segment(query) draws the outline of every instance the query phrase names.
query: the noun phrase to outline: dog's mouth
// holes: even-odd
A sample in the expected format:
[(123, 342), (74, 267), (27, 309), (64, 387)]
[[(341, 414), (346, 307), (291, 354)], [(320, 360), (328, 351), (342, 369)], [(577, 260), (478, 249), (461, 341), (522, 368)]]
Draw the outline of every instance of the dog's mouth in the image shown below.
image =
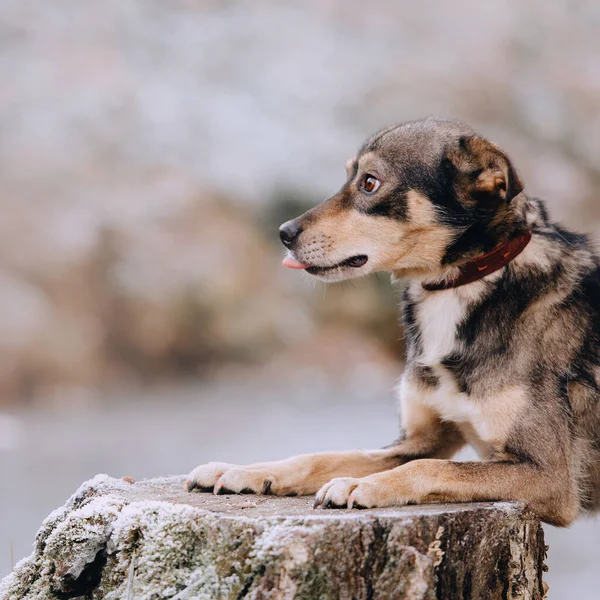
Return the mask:
[(305, 264), (289, 256), (285, 258), (282, 264), (288, 268), (299, 269), (303, 269), (311, 275), (321, 275), (333, 270), (343, 268), (359, 268), (363, 266), (367, 263), (368, 259), (367, 255), (356, 255), (330, 266), (318, 266)]
[(313, 266), (308, 266), (305, 271), (313, 275), (318, 275), (340, 268), (359, 268), (363, 266), (367, 263), (368, 259), (367, 255), (358, 255), (349, 258), (341, 262), (334, 265), (325, 267)]

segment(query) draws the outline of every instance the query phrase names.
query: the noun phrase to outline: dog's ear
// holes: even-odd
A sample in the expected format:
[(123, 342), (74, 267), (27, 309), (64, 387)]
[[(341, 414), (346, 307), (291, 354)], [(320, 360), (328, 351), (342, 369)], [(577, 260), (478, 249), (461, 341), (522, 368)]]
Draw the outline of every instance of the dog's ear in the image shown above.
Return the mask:
[(452, 148), (449, 153), (448, 158), (455, 170), (461, 188), (478, 203), (492, 204), (501, 201), (508, 203), (523, 190), (523, 185), (517, 173), (507, 155), (495, 144), (485, 139), (475, 135), (468, 135), (460, 138), (456, 147)]
[(357, 157), (355, 156), (353, 157), (348, 159), (345, 164), (346, 174), (347, 172), (347, 178), (350, 179), (355, 176), (358, 166)]

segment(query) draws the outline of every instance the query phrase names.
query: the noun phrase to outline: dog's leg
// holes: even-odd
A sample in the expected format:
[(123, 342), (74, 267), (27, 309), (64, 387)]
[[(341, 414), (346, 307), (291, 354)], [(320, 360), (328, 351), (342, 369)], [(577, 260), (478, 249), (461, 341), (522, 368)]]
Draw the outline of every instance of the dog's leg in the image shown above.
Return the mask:
[(408, 426), (401, 440), (382, 450), (331, 452), (301, 455), (278, 461), (242, 466), (225, 463), (209, 463), (198, 467), (191, 472), (186, 483), (187, 490), (213, 491), (217, 493), (268, 493), (280, 495), (303, 495), (316, 493), (325, 483), (336, 477), (347, 477), (358, 478), (391, 469), (412, 460), (427, 457), (450, 458), (464, 443), (462, 435), (453, 424), (440, 421), (437, 415), (428, 409), (420, 407), (418, 419), (413, 418), (409, 420), (403, 419)]
[(364, 508), (400, 505), (411, 503), (440, 502), (495, 501), (509, 500), (526, 502), (544, 521), (564, 527), (575, 519), (579, 506), (577, 492), (566, 470), (555, 467), (544, 469), (529, 462), (457, 462), (446, 460), (420, 459), (388, 471), (358, 479), (340, 478), (332, 480), (318, 492), (315, 504), (325, 507), (350, 507)]
[[(489, 443), (494, 452), (494, 460), (487, 462), (454, 462), (441, 455), (422, 457), (390, 470), (361, 478), (337, 478), (328, 483), (317, 493), (315, 505), (326, 507), (371, 507), (396, 506), (411, 503), (487, 501), (524, 501), (545, 521), (558, 525), (568, 525), (578, 514), (580, 506), (577, 476), (577, 458), (572, 444), (570, 428), (563, 415), (560, 402), (543, 404), (543, 410), (538, 410), (530, 403), (526, 412), (514, 404), (515, 390), (493, 401), (488, 399), (484, 412), (487, 420), (481, 428), (493, 437)], [(419, 402), (409, 395), (402, 395), (404, 420), (415, 427), (424, 422)]]
[(403, 464), (396, 457), (395, 447), (381, 450), (332, 452), (299, 455), (284, 460), (253, 464), (245, 466), (222, 463), (210, 463), (197, 467), (189, 476), (186, 485), (188, 490), (212, 491), (216, 494), (223, 493), (256, 493), (286, 495), (298, 495), (313, 494), (325, 483), (334, 477), (344, 475), (354, 477), (361, 477)]

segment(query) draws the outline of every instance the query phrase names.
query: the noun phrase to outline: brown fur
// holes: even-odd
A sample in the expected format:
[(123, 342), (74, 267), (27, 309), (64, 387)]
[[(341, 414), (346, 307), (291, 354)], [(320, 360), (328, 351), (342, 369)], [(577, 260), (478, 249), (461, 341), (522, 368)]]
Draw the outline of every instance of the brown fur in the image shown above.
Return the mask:
[[(382, 450), (314, 454), (245, 467), (220, 463), (201, 465), (190, 474), (187, 489), (284, 494), (316, 493), (316, 507), (368, 507), (439, 501), (519, 500), (527, 503), (544, 521), (568, 526), (582, 510), (600, 509), (600, 268), (596, 254), (585, 237), (571, 233), (550, 222), (542, 202), (524, 195), (522, 183), (506, 153), (459, 122), (428, 118), (386, 129), (370, 138), (347, 164), (347, 180), (340, 192), (282, 228), (282, 239), (294, 260), (305, 264), (309, 273), (330, 282), (382, 270), (410, 281), (403, 300), (403, 318), (407, 341), (407, 364), (399, 389), (401, 436), (398, 442)], [(430, 291), (421, 284), (451, 280), (461, 265), (528, 230), (533, 233), (530, 244), (512, 262), (481, 280), (456, 288)], [(449, 459), (466, 443), (475, 448), (483, 462), (454, 462)], [(375, 178), (378, 185), (368, 192), (364, 186), (368, 178)]]

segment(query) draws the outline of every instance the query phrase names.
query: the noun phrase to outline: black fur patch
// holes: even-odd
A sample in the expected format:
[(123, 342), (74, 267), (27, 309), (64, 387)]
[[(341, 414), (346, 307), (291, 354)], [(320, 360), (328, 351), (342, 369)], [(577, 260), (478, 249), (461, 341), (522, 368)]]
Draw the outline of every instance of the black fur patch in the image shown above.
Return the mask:
[(470, 390), (469, 385), (469, 371), (466, 357), (456, 352), (445, 357), (441, 362), (442, 366), (446, 368), (453, 377), (456, 383), (458, 390), (462, 393), (468, 394)]
[(402, 311), (402, 317), (406, 339), (407, 350), (419, 354), (422, 350), (419, 327), (418, 326), (416, 316), (416, 304), (410, 297), (407, 291), (405, 291), (403, 296)]
[(399, 186), (382, 200), (367, 208), (364, 212), (369, 215), (378, 216), (382, 216), (403, 221), (407, 220), (408, 214), (406, 196), (406, 190), (403, 186)]
[(407, 168), (405, 173), (407, 185), (421, 193), (430, 199), (433, 204), (441, 209), (441, 220), (446, 223), (459, 226), (469, 222), (469, 209), (460, 203), (454, 189), (450, 171), (438, 168), (434, 170), (430, 169), (423, 170), (420, 166)]
[(482, 254), (492, 250), (498, 243), (495, 232), (490, 231), (487, 223), (478, 222), (470, 226), (453, 241), (447, 248), (442, 260), (442, 265), (448, 265), (454, 263), (467, 253), (476, 249)]

